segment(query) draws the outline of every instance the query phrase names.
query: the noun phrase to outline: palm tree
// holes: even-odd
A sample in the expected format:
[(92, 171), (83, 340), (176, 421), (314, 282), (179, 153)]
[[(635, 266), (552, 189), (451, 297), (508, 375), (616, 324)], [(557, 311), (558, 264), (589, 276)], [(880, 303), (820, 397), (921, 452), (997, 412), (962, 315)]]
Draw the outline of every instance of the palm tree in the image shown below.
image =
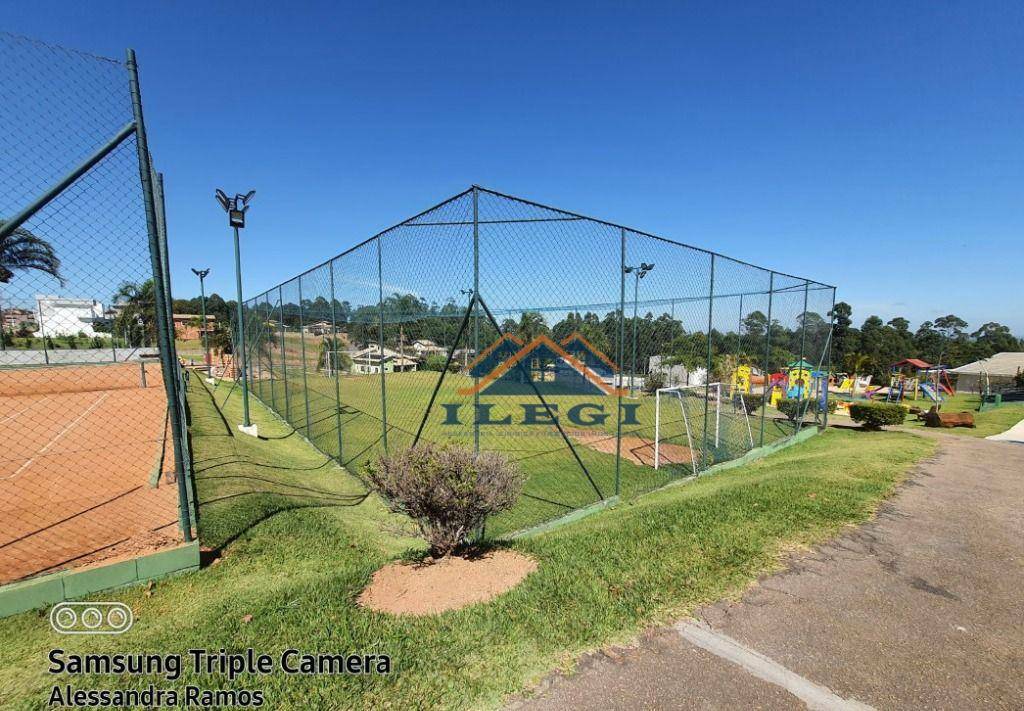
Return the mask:
[(154, 279), (149, 279), (143, 282), (123, 282), (113, 296), (113, 302), (122, 306), (114, 324), (115, 333), (129, 332), (131, 344), (146, 345), (157, 342), (156, 334), (155, 305), (156, 304)]
[[(20, 227), (13, 230), (10, 234), (0, 238), (0, 283), (10, 283), (14, 276), (16, 270), (37, 270), (54, 277), (63, 286), (65, 282), (60, 272), (61, 263), (50, 243), (27, 230)], [(3, 220), (0, 220), (0, 227), (7, 223)]]

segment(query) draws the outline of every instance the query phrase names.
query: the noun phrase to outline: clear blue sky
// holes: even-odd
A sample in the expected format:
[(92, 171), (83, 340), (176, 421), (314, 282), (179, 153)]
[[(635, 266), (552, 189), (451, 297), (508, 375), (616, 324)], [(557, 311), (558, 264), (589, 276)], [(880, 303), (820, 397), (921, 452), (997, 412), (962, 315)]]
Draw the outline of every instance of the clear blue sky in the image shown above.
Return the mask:
[(119, 59), (128, 45), (138, 50), (152, 151), (166, 178), (175, 296), (191, 296), (198, 290), (189, 266), (212, 266), (209, 288), (229, 297), (233, 292), (229, 232), (212, 192), (257, 189), (243, 248), (246, 295), (254, 294), (474, 183), (615, 221), (840, 286), (839, 298), (853, 304), (857, 323), (871, 313), (921, 320), (952, 312), (977, 325), (995, 319), (1024, 334), (1021, 274), (1024, 254), (1024, 6), (1020, 2), (774, 3), (757, 8), (719, 3), (516, 3), (497, 8), (485, 3), (194, 2), (64, 3), (17, 1), (0, 4), (0, 28)]

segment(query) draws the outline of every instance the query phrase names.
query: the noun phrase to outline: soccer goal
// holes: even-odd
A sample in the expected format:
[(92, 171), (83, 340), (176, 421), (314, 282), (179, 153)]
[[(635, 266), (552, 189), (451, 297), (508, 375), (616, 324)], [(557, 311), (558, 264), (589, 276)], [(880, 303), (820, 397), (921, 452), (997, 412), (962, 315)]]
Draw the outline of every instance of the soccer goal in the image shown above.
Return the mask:
[(321, 358), (321, 374), (331, 378), (336, 377), (339, 373), (339, 364), (343, 364), (341, 357), (341, 352), (336, 350), (325, 349)]
[[(714, 449), (721, 447), (723, 405), (728, 404), (743, 418), (749, 444), (753, 449), (753, 437), (746, 405), (742, 393), (736, 393), (735, 400), (724, 403), (722, 382), (703, 385), (679, 386), (657, 389), (656, 395), (654, 468), (659, 470), (668, 446), (673, 446), (673, 440), (685, 441), (693, 471), (696, 475), (700, 470), (699, 463), (703, 463), (703, 436), (705, 421), (705, 411), (713, 420), (707, 423), (713, 430)], [(729, 417), (726, 424), (732, 426), (733, 420)]]

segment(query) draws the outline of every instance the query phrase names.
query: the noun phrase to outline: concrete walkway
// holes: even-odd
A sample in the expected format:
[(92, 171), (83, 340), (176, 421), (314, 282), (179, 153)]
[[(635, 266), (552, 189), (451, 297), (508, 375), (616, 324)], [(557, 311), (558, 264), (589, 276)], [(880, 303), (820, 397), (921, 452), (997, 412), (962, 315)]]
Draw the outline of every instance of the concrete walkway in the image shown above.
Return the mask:
[(1016, 443), (1024, 443), (1024, 419), (1009, 429), (1001, 433), (987, 437), (988, 440), (1015, 442)]
[(787, 571), (763, 579), (737, 602), (722, 602), (698, 611), (695, 619), (647, 632), (635, 647), (611, 649), (585, 658), (573, 676), (552, 675), (533, 696), (512, 705), (524, 709), (726, 709), (739, 708), (892, 709), (1024, 709), (1024, 448), (1014, 444), (928, 432), (942, 443), (938, 455), (920, 465), (894, 498), (884, 503), (875, 520), (810, 553), (794, 556)]

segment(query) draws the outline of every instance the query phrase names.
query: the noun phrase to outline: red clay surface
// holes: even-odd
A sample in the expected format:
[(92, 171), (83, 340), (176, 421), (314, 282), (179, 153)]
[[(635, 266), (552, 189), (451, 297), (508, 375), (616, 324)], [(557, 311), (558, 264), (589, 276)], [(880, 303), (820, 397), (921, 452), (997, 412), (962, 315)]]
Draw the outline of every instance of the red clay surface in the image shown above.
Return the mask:
[[(654, 467), (654, 440), (632, 436), (623, 436), (621, 453), (623, 458), (637, 465)], [(578, 431), (573, 433), (572, 437), (585, 446), (600, 452), (614, 455), (616, 451), (616, 441), (614, 436), (601, 432)], [(691, 449), (685, 446), (662, 442), (660, 447), (659, 464), (680, 464), (692, 466)]]
[[(166, 425), (166, 402), (159, 366), (147, 364), (147, 389), (139, 387), (138, 363), (131, 368), (118, 366), (118, 371), (92, 367), (33, 369), (38, 380), (49, 369), (57, 382), (81, 390), (76, 392), (46, 392), (29, 395), (0, 395), (0, 497), (0, 584), (41, 573), (154, 550), (177, 542), (177, 488), (173, 479), (174, 459)], [(24, 387), (24, 371), (0, 371), (0, 393)], [(136, 386), (123, 389), (98, 389), (120, 379), (134, 369)], [(162, 457), (162, 474), (156, 487), (150, 486), (150, 477)], [(76, 369), (83, 378), (75, 383), (65, 379)], [(104, 374), (92, 383), (87, 376)]]

